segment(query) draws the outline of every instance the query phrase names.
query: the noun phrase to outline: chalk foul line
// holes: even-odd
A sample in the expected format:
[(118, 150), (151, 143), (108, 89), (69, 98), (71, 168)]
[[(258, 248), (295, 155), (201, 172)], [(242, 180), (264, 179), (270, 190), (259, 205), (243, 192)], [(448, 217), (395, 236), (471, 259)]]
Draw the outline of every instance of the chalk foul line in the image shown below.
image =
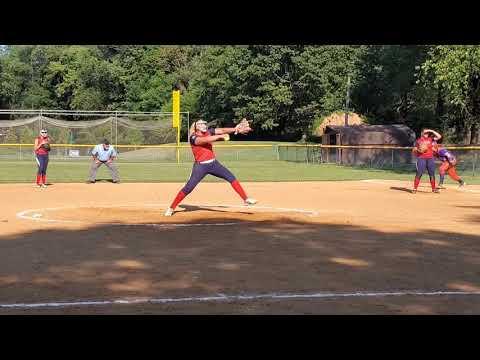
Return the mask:
[(306, 294), (283, 293), (276, 293), (241, 295), (232, 295), (218, 294), (214, 296), (183, 297), (179, 298), (151, 298), (129, 299), (103, 300), (68, 301), (36, 303), (22, 303), (0, 304), (0, 308), (6, 309), (11, 308), (57, 308), (72, 307), (91, 306), (114, 305), (156, 304), (179, 303), (221, 302), (267, 300), (325, 299), (334, 298), (355, 298), (372, 297), (417, 296), (480, 296), (480, 292), (468, 291), (432, 291), (413, 290), (409, 291), (369, 292), (364, 291), (341, 293), (334, 293), (322, 292)]

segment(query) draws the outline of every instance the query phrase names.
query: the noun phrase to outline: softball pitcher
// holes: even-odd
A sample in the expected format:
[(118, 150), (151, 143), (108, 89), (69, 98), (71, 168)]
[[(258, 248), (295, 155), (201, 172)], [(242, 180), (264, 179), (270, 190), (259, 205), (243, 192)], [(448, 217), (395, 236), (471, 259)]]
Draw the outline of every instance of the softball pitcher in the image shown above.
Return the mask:
[(257, 200), (248, 197), (239, 182), (231, 172), (226, 168), (215, 158), (212, 143), (218, 141), (225, 141), (229, 140), (229, 134), (246, 134), (252, 130), (249, 125), (247, 119), (243, 119), (235, 128), (207, 128), (207, 122), (203, 120), (199, 120), (193, 123), (189, 131), (189, 139), (195, 161), (193, 167), (190, 178), (185, 185), (179, 192), (170, 206), (165, 212), (165, 216), (172, 216), (176, 207), (197, 185), (208, 174), (221, 178), (229, 182), (233, 188), (244, 201), (248, 205), (253, 205), (257, 203)]

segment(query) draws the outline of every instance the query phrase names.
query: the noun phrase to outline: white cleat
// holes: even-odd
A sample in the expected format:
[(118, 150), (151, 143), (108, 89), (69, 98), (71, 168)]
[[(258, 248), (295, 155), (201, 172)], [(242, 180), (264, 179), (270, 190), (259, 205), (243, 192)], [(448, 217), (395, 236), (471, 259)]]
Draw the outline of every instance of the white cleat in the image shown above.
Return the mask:
[(42, 184), (41, 187), (43, 188), (47, 188), (47, 185), (46, 184)]
[(258, 201), (255, 199), (251, 198), (247, 198), (245, 201), (245, 204), (248, 205), (255, 205)]
[(168, 208), (165, 212), (164, 216), (172, 216), (174, 212), (175, 211), (171, 208)]

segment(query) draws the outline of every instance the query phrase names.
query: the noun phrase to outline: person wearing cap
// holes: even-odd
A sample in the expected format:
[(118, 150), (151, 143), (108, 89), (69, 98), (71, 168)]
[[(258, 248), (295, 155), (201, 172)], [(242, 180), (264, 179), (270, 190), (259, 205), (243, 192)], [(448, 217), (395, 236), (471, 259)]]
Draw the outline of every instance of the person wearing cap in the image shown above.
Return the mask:
[(46, 188), (46, 175), (49, 158), (50, 144), (51, 140), (46, 129), (42, 129), (39, 136), (35, 138), (34, 149), (35, 157), (38, 167), (36, 181), (36, 186), (40, 188)]
[(186, 184), (177, 194), (170, 206), (165, 212), (164, 216), (172, 216), (176, 208), (185, 197), (192, 192), (194, 188), (198, 185), (207, 174), (223, 179), (229, 182), (234, 190), (243, 200), (246, 205), (250, 206), (256, 204), (258, 200), (248, 197), (240, 183), (234, 175), (216, 159), (212, 144), (217, 141), (227, 141), (231, 138), (229, 134), (247, 134), (252, 130), (247, 119), (242, 119), (242, 121), (233, 128), (209, 128), (207, 123), (204, 119), (199, 119), (192, 124), (189, 131), (189, 136), (192, 152), (195, 160), (190, 177)]
[(87, 183), (95, 183), (96, 179), (96, 174), (98, 169), (102, 164), (106, 165), (109, 169), (112, 177), (113, 183), (119, 183), (120, 180), (118, 170), (114, 162), (117, 154), (113, 146), (111, 146), (108, 140), (104, 139), (102, 143), (95, 146), (91, 152), (93, 159), (90, 169), (89, 178)]

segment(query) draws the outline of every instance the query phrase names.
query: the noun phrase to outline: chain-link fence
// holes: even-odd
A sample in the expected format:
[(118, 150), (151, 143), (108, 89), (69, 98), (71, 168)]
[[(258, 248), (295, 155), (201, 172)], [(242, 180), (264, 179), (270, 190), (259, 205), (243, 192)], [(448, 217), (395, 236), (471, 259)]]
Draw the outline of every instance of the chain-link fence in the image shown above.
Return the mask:
[[(401, 171), (413, 171), (416, 166), (416, 158), (412, 153), (412, 147), (363, 146), (305, 145), (278, 145), (278, 160), (316, 164), (334, 164), (346, 166), (363, 167), (382, 169), (389, 169)], [(457, 169), (461, 171), (471, 171), (471, 175), (475, 176), (479, 174), (480, 159), (480, 147), (444, 146), (448, 149), (455, 155), (458, 160)]]
[[(402, 172), (415, 171), (416, 159), (409, 147), (362, 146), (288, 145), (273, 145), (247, 144), (238, 145), (232, 144), (215, 145), (216, 157), (221, 161), (253, 162), (258, 161), (284, 161), (311, 164), (334, 164), (345, 166), (391, 170)], [(118, 162), (147, 162), (164, 163), (177, 162), (177, 147), (173, 145), (117, 145)], [(76, 161), (89, 160), (94, 144), (53, 144), (50, 154), (51, 160), (62, 161)], [(470, 147), (446, 146), (458, 159), (457, 169), (470, 175), (475, 176), (480, 173), (480, 147)], [(34, 160), (33, 144), (0, 144), (0, 161)], [(193, 154), (189, 145), (184, 144), (179, 146), (179, 162), (186, 163), (193, 163)]]

